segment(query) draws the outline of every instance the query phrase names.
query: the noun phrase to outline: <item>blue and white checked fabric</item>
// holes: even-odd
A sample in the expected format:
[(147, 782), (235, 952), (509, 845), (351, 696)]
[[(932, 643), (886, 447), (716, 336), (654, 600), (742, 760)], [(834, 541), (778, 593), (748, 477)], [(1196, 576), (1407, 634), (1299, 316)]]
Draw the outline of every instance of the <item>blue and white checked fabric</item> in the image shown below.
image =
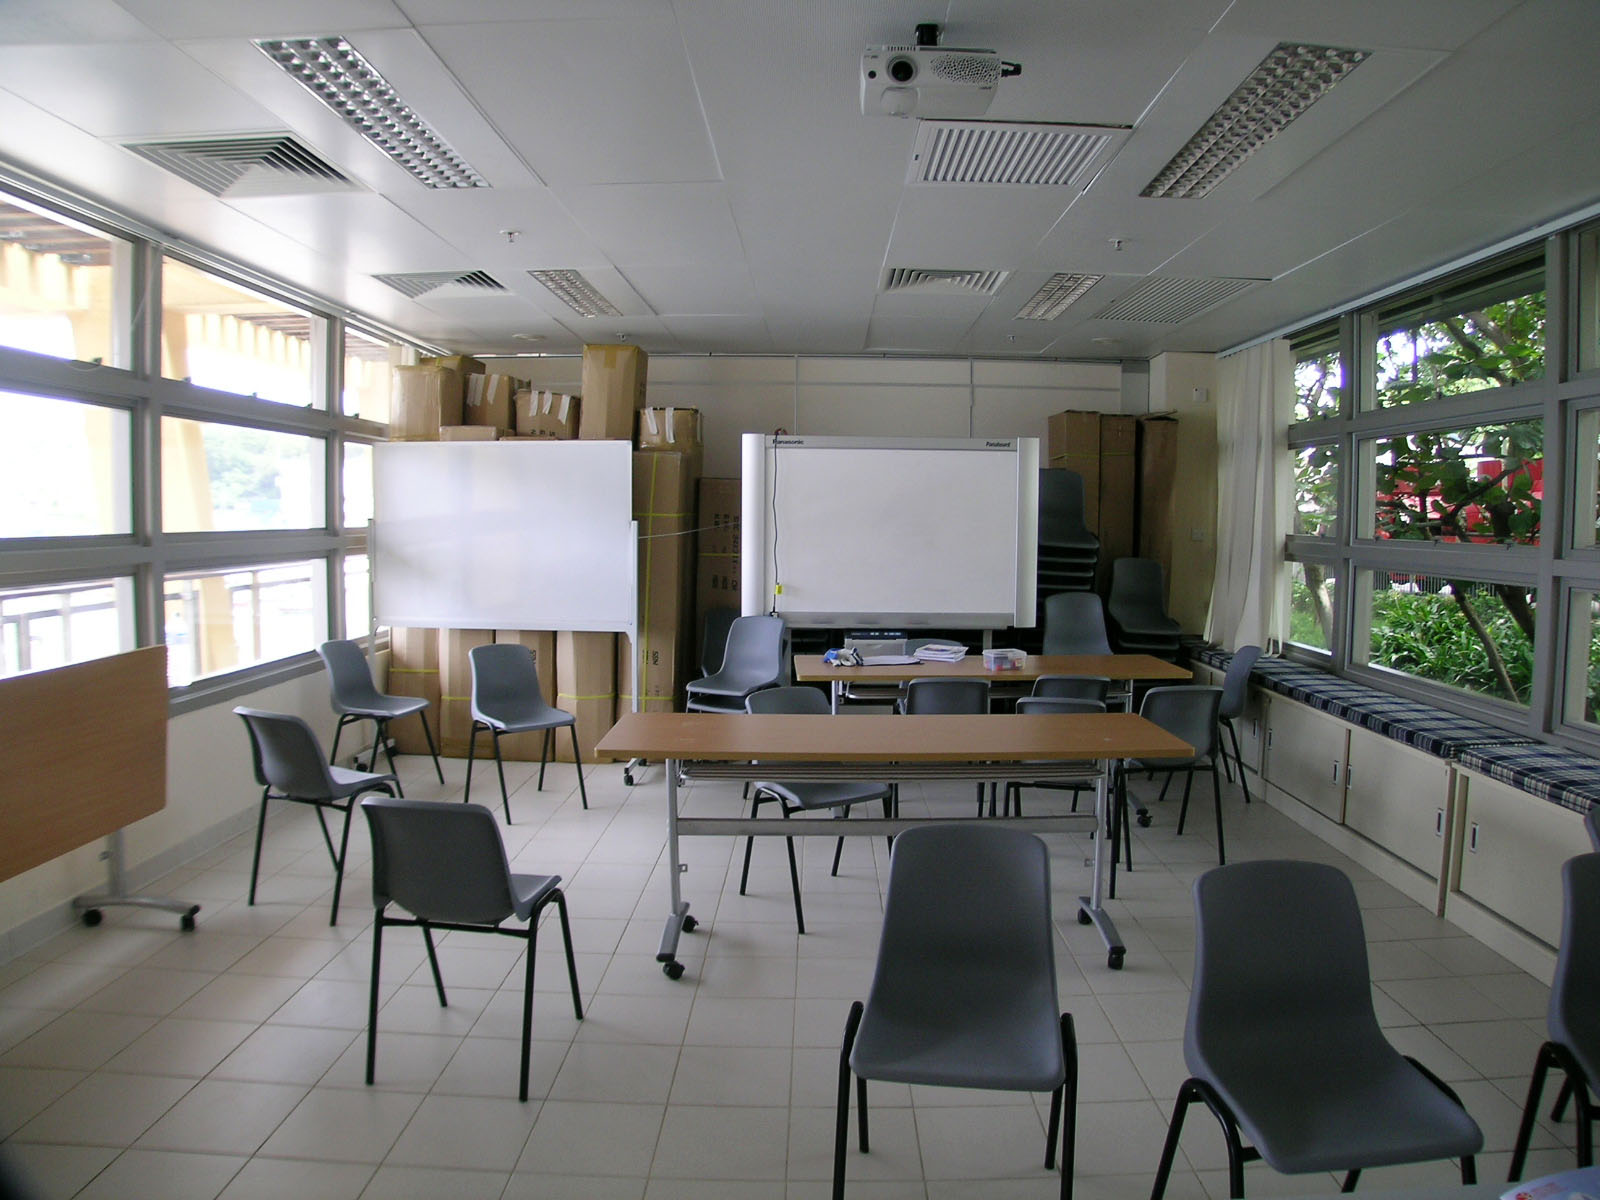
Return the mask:
[(1562, 748), (1536, 743), (1523, 745), (1482, 746), (1463, 749), (1458, 762), (1463, 767), (1580, 813), (1586, 813), (1592, 805), (1600, 802), (1600, 761)]

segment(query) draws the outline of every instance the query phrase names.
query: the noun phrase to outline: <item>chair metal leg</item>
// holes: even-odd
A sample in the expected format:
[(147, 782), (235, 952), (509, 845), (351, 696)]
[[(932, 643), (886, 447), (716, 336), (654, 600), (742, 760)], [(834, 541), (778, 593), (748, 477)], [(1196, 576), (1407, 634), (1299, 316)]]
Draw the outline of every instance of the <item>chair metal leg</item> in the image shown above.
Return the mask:
[(580, 992), (577, 976), (574, 952), (564, 892), (557, 888), (552, 894), (551, 898), (556, 904), (561, 927), (576, 1019), (583, 1020), (583, 1013)]
[(1199, 1099), (1213, 1113), (1223, 1130), (1228, 1158), (1230, 1200), (1244, 1200), (1243, 1165), (1261, 1158), (1258, 1150), (1241, 1145), (1236, 1121), (1220, 1095), (1203, 1080), (1191, 1076), (1181, 1087), (1159, 1167), (1151, 1200), (1161, 1200), (1177, 1147), (1185, 1112), (1189, 1104)]
[[(352, 796), (344, 806), (344, 822), (335, 869), (335, 880), (330, 917), (330, 926), (336, 925), (342, 889), (343, 875), (347, 852), (351, 820), (356, 801)], [(392, 790), (387, 787), (381, 790), (392, 795)]]
[(1180, 1138), (1188, 1106), (1197, 1098), (1192, 1089), (1193, 1079), (1184, 1083), (1180, 1089), (1163, 1147), (1151, 1193), (1151, 1200), (1162, 1200)]
[(247, 904), (251, 906), (255, 904), (259, 867), (270, 788), (264, 788), (258, 821)]
[(575, 771), (577, 772), (582, 808), (588, 810), (583, 767), (583, 761), (576, 733), (576, 724), (569, 726), (573, 745)]
[[(754, 835), (747, 835), (739, 891), (739, 895), (745, 895), (752, 855)], [(769, 801), (773, 797), (757, 789), (751, 804), (750, 815), (752, 819), (756, 817), (760, 806)]]
[[(1245, 769), (1242, 763), (1242, 758), (1236, 728), (1230, 720), (1224, 724), (1231, 739), (1234, 761), (1237, 768), (1238, 779), (1246, 805), (1251, 803)], [(1224, 753), (1224, 761), (1226, 761), (1226, 753)]]
[(1077, 1096), (1077, 1054), (1074, 1023), (1070, 1013), (1062, 1013), (1061, 1018), (1061, 1034), (1066, 1071), (1063, 1083), (1053, 1094), (1047, 1136), (1045, 1167), (1049, 1169), (1055, 1168), (1055, 1144), (1057, 1131), (1064, 1111), (1066, 1124), (1061, 1130), (1061, 1146), (1062, 1200), (1071, 1200), (1075, 1162), (1075, 1123)]
[(1192, 788), (1194, 769), (1192, 765), (1186, 769), (1186, 778), (1178, 822), (1176, 828), (1176, 834), (1183, 835), (1186, 817)]
[(329, 756), (329, 761), (332, 765), (337, 762), (337, 752), (343, 729), (352, 718), (347, 715), (341, 715), (337, 721), (335, 734)]
[(1353, 1193), (1361, 1172), (1360, 1168), (1355, 1168), (1348, 1171), (1340, 1189), (1341, 1193)]
[(1550, 1113), (1550, 1119), (1555, 1122), (1560, 1122), (1564, 1120), (1567, 1106), (1571, 1101), (1573, 1096), (1573, 1081), (1569, 1078), (1563, 1081), (1554, 1104)]
[(386, 760), (389, 766), (389, 773), (395, 776), (396, 784), (396, 794), (403, 797), (403, 788), (400, 783), (398, 769), (395, 763), (387, 732), (388, 721), (384, 719), (375, 721), (375, 743), (372, 756), (371, 766), (375, 771), (378, 749), (381, 745)]
[(469, 738), (469, 748), (468, 761), (463, 798), (463, 803), (470, 802), (470, 793), (475, 753), (476, 738), (480, 727), (480, 722), (473, 720)]
[(1211, 771), (1213, 781), (1215, 816), (1218, 846), (1219, 865), (1225, 865), (1225, 853), (1220, 781), (1215, 758), (1212, 758)]
[(1463, 1186), (1471, 1186), (1477, 1183), (1475, 1164), (1475, 1157), (1471, 1155), (1464, 1155), (1460, 1161), (1460, 1170)]
[[(793, 837), (785, 837), (789, 868), (798, 933), (803, 935), (805, 930), (799, 877)], [(780, 811), (786, 821), (789, 817), (789, 809), (780, 803)]]
[(843, 1200), (844, 1191), (846, 1147), (849, 1121), (850, 1056), (864, 1010), (863, 1003), (855, 1001), (849, 1012), (840, 1055), (836, 1112), (833, 1182), (832, 1194), (833, 1200)]
[(522, 1020), (521, 1054), (519, 1080), (519, 1101), (526, 1102), (528, 1098), (532, 1016), (533, 1010), (538, 912), (530, 914), (528, 925)]
[(427, 718), (426, 709), (419, 709), (417, 714), (424, 730), (426, 742), (429, 748), (429, 752), (436, 770), (436, 774), (441, 785), (445, 782), (436, 745)]
[(507, 825), (512, 823), (509, 811), (509, 803), (508, 792), (503, 769), (503, 760), (500, 747), (501, 730), (492, 729), (493, 745), (497, 770), (501, 789), (504, 813)]
[(418, 920), (422, 932), (439, 1001), (441, 1007), (448, 1007), (447, 998), (438, 961), (430, 927), (427, 922)]
[(537, 782), (536, 790), (542, 791), (543, 787), (547, 762), (551, 752), (554, 732), (553, 728), (546, 728), (543, 732), (541, 743), (541, 753), (539, 773)]
[(385, 924), (383, 908), (378, 908), (375, 915), (371, 972), (369, 995), (369, 1010), (365, 1082), (370, 1086), (375, 1082), (375, 1041), (376, 1037), (380, 972), (382, 931)]

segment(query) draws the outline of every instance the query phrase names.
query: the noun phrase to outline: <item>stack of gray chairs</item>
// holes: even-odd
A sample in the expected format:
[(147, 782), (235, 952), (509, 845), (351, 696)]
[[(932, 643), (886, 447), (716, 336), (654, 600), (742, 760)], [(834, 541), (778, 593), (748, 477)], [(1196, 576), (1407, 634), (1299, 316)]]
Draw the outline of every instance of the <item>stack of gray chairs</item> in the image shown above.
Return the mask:
[(1123, 557), (1112, 564), (1111, 584), (1106, 606), (1117, 651), (1121, 653), (1143, 653), (1175, 661), (1179, 652), (1180, 626), (1165, 610), (1165, 594), (1161, 565), (1153, 560)]
[(1087, 591), (1093, 589), (1100, 541), (1086, 526), (1084, 481), (1078, 473), (1066, 469), (1050, 468), (1039, 472), (1038, 582), (1039, 598), (1061, 591)]

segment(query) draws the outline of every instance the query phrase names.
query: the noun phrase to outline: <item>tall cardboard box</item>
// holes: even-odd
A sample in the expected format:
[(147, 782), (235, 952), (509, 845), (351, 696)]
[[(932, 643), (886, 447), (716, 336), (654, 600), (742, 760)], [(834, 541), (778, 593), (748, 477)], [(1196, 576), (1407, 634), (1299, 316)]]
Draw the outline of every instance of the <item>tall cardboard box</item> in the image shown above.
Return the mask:
[(508, 434), (513, 428), (513, 393), (516, 380), (509, 376), (496, 374), (472, 374), (465, 377), (463, 424), (489, 427)]
[(694, 530), (698, 456), (669, 451), (639, 450), (633, 456), (633, 508), (639, 527), (639, 593), (638, 656), (625, 638), (619, 640), (618, 676), (620, 705), (627, 711), (637, 693), (640, 711), (675, 711), (679, 705), (693, 649)]
[[(472, 721), (470, 709), (471, 693), (470, 651), (475, 647), (492, 644), (495, 634), (489, 630), (463, 630), (452, 629), (441, 631), (439, 641), (439, 665), (442, 693), (440, 710), (441, 752), (453, 757), (465, 757), (468, 752)], [(480, 733), (479, 750), (486, 749)], [(487, 751), (492, 758), (492, 745)]]
[(1105, 414), (1100, 419), (1100, 450), (1099, 527), (1100, 549), (1098, 578), (1102, 595), (1108, 585), (1112, 563), (1118, 558), (1134, 556), (1136, 548), (1136, 472), (1137, 417)]
[[(431, 628), (398, 628), (391, 628), (388, 676), (383, 688), (387, 694), (426, 699), (430, 707), (423, 711), (437, 745), (440, 731), (441, 685), (438, 650), (439, 630)], [(420, 720), (408, 716), (390, 724), (389, 733), (396, 750), (408, 754), (427, 754), (429, 745)]]
[(577, 438), (580, 406), (578, 397), (546, 390), (522, 389), (514, 393), (514, 424), (516, 436), (567, 439)]
[[(555, 636), (557, 689), (556, 706), (575, 715), (578, 741), (585, 762), (595, 762), (594, 746), (614, 724), (616, 701), (616, 634), (560, 631)], [(573, 762), (571, 738), (570, 734), (556, 738), (555, 761)]]
[(705, 477), (699, 481), (698, 542), (694, 636), (694, 663), (700, 662), (704, 654), (703, 635), (705, 614), (713, 608), (739, 609), (741, 604), (740, 548), (742, 488), (741, 479)]
[[(555, 632), (551, 631), (499, 630), (494, 633), (495, 644), (513, 643), (527, 646), (533, 654), (534, 663), (539, 679), (540, 691), (545, 703), (554, 706), (556, 702)], [(501, 740), (502, 758), (519, 761), (536, 761), (540, 759), (544, 736), (543, 731), (538, 731), (503, 736)], [(570, 741), (570, 735), (558, 729), (554, 738)]]
[(395, 369), (394, 398), (390, 424), (391, 440), (438, 440), (440, 427), (463, 425), (462, 415), (464, 390), (462, 373), (451, 368), (435, 366), (403, 366)]
[(484, 363), (470, 355), (454, 355), (452, 356), (419, 357), (419, 365), (450, 368), (464, 374), (482, 374), (487, 370)]
[(1047, 467), (1073, 470), (1084, 479), (1085, 508), (1084, 519), (1089, 532), (1099, 533), (1100, 489), (1101, 413), (1068, 411), (1051, 415), (1047, 422)]
[(1138, 457), (1139, 485), (1137, 543), (1139, 556), (1159, 562), (1163, 569), (1163, 579), (1172, 579), (1174, 529), (1177, 523), (1174, 510), (1180, 419), (1170, 415), (1140, 417), (1138, 429), (1139, 452)]
[(630, 345), (585, 345), (583, 349), (581, 403), (579, 413), (579, 439), (633, 439), (635, 412), (644, 406), (648, 355), (639, 347)]

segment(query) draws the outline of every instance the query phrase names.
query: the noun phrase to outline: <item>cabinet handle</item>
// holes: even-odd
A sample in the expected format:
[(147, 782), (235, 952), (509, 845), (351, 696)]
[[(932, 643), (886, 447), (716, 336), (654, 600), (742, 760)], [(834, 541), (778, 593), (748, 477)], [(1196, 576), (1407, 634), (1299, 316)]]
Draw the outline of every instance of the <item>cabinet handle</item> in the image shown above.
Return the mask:
[(1436, 810), (1436, 819), (1435, 830), (1436, 836), (1442, 837), (1444, 830), (1444, 823), (1445, 815), (1443, 807)]
[(1273, 729), (1269, 726), (1266, 731), (1266, 747), (1270, 750), (1273, 744)]
[[(1350, 787), (1353, 781), (1353, 765), (1346, 763), (1345, 770), (1345, 784), (1347, 788)], [(1337, 764), (1334, 772), (1337, 776)]]
[(1476, 853), (1478, 846), (1479, 827), (1478, 823), (1472, 822), (1469, 827), (1468, 848), (1470, 852)]
[(1332, 764), (1332, 771), (1331, 782), (1337, 784), (1339, 780), (1340, 766), (1338, 760), (1334, 760)]

